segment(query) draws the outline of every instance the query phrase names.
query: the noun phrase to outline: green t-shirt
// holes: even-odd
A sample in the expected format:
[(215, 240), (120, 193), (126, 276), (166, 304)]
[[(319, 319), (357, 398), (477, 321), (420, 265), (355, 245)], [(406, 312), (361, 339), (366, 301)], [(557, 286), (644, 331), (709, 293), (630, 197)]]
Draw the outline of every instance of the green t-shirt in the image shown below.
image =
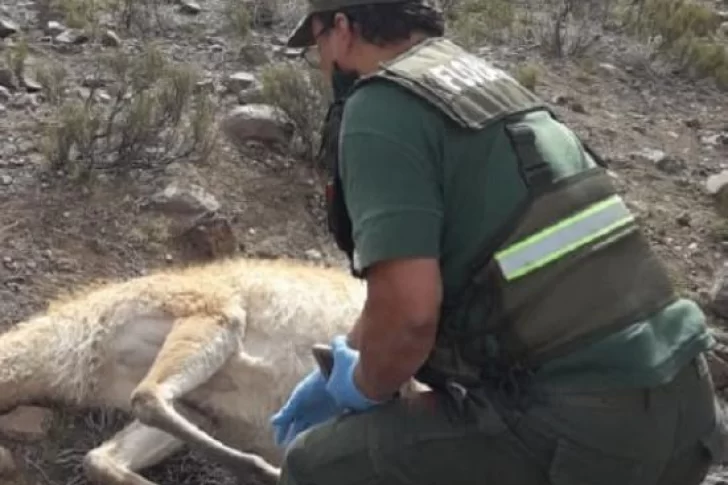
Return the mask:
[[(346, 103), (342, 120), (340, 169), (347, 205), (352, 219), (356, 261), (364, 268), (381, 260), (412, 257), (439, 258), (443, 279), (445, 301), (449, 300), (464, 282), (471, 260), (479, 250), (479, 242), (492, 235), (508, 213), (525, 196), (525, 188), (518, 174), (515, 156), (501, 124), (495, 124), (480, 133), (461, 129), (425, 101), (389, 82), (376, 82), (360, 87)], [(544, 366), (537, 377), (555, 385), (575, 386), (584, 389), (617, 386), (657, 385), (671, 378), (684, 363), (712, 344), (703, 313), (693, 301), (681, 299), (650, 320), (637, 323), (616, 334)], [(558, 170), (563, 174), (580, 169), (585, 161), (580, 154), (578, 141), (570, 130), (544, 112), (530, 115), (539, 139), (550, 141), (540, 149), (558, 163)]]

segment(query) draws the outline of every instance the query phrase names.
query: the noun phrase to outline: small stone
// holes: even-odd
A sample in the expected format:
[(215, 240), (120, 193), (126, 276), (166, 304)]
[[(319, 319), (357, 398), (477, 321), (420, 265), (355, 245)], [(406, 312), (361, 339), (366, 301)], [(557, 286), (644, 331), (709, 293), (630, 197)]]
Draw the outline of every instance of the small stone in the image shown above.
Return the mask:
[(6, 102), (11, 100), (12, 96), (12, 95), (9, 89), (3, 86), (0, 86), (0, 102)]
[(196, 93), (206, 93), (211, 94), (215, 92), (215, 85), (213, 79), (205, 79), (197, 82), (194, 89)]
[(108, 47), (118, 47), (122, 44), (121, 40), (115, 32), (111, 30), (107, 29), (102, 35), (101, 40), (102, 45)]
[(70, 30), (66, 30), (57, 36), (55, 36), (54, 41), (60, 44), (71, 45), (78, 45), (83, 44), (89, 41), (90, 37), (85, 33), (81, 31), (73, 29), (68, 29)]
[(586, 110), (584, 106), (581, 102), (575, 101), (570, 104), (570, 109), (576, 113), (585, 114)]
[(241, 105), (261, 103), (264, 101), (263, 91), (261, 86), (255, 86), (245, 89), (241, 90), (238, 94), (238, 103)]
[(180, 4), (179, 11), (186, 14), (193, 15), (199, 14), (201, 11), (200, 5), (193, 1), (189, 0), (182, 0)]
[(605, 62), (603, 62), (598, 64), (599, 68), (601, 69), (603, 73), (608, 74), (615, 74), (619, 72), (619, 69), (613, 65)]
[(251, 87), (256, 81), (256, 79), (254, 75), (248, 72), (244, 72), (240, 71), (242, 72), (237, 72), (227, 77), (224, 84), (228, 92), (237, 93), (244, 89)]
[(324, 257), (323, 256), (321, 252), (315, 249), (310, 249), (305, 251), (305, 254), (306, 258), (313, 260), (320, 260)]
[(20, 29), (16, 23), (11, 21), (7, 19), (0, 19), (0, 38), (6, 38), (18, 33)]
[(684, 121), (686, 127), (693, 129), (699, 129), (703, 126), (699, 119), (695, 118), (691, 118)]
[(677, 217), (676, 221), (680, 226), (685, 227), (689, 227), (691, 224), (691, 219), (690, 214), (686, 212), (687, 213), (683, 213)]
[(36, 81), (26, 77), (22, 77), (21, 84), (25, 89), (29, 93), (36, 93), (42, 91), (42, 85)]
[(12, 184), (13, 180), (13, 178), (9, 175), (4, 175), (0, 176), (0, 184), (7, 186)]
[(685, 163), (676, 157), (668, 156), (664, 151), (655, 149), (645, 148), (642, 150), (632, 154), (633, 158), (640, 159), (647, 162), (652, 163), (660, 170), (669, 174), (676, 174), (685, 169)]
[(59, 35), (66, 30), (66, 27), (57, 21), (51, 20), (46, 25), (44, 32), (47, 36), (55, 37)]

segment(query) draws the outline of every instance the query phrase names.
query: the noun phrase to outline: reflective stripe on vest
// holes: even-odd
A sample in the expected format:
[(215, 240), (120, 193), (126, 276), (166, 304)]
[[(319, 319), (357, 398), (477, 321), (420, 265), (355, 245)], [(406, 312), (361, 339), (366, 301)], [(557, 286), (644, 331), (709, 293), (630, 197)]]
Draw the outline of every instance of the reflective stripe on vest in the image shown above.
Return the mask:
[(632, 222), (635, 218), (618, 194), (594, 204), (574, 215), (496, 253), (495, 258), (499, 264), (505, 279), (511, 281), (523, 276), (579, 248), (604, 235)]

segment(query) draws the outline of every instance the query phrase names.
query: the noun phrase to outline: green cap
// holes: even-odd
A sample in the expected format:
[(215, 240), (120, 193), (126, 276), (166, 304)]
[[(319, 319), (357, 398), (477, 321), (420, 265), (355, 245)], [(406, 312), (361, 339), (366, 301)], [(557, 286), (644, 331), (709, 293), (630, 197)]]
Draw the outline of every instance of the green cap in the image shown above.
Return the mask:
[(294, 28), (287, 40), (286, 45), (292, 48), (300, 48), (309, 46), (314, 44), (315, 40), (313, 36), (311, 21), (313, 14), (322, 12), (331, 11), (346, 7), (371, 4), (394, 3), (398, 3), (406, 0), (308, 0), (308, 7), (306, 15), (302, 18)]

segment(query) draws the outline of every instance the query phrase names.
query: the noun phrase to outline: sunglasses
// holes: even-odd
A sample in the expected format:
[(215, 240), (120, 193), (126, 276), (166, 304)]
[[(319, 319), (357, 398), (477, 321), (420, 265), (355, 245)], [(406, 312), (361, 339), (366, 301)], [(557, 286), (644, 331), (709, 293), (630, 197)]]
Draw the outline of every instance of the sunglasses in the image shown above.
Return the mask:
[(311, 45), (304, 47), (300, 54), (301, 59), (302, 59), (312, 67), (319, 68), (320, 64), (320, 55), (319, 50), (316, 44), (319, 37), (326, 33), (332, 27), (326, 26), (313, 36), (313, 41)]

